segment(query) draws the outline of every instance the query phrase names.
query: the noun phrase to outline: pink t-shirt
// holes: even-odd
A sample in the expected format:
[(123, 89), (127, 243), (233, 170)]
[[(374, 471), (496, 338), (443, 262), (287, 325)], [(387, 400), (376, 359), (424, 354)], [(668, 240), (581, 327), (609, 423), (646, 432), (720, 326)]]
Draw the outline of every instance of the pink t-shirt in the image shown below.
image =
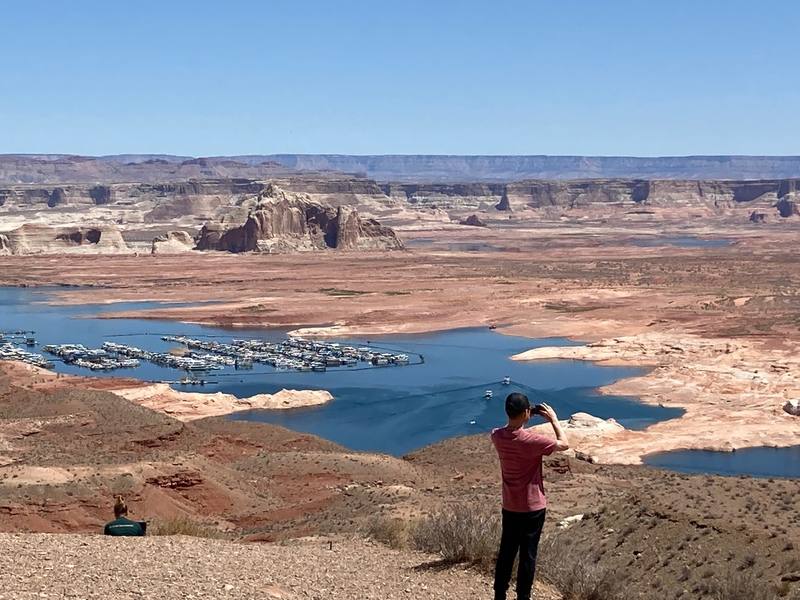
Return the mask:
[(547, 505), (542, 476), (542, 456), (552, 454), (556, 447), (556, 441), (523, 428), (512, 430), (507, 427), (492, 430), (491, 437), (501, 463), (503, 509), (513, 512), (529, 512), (541, 510)]

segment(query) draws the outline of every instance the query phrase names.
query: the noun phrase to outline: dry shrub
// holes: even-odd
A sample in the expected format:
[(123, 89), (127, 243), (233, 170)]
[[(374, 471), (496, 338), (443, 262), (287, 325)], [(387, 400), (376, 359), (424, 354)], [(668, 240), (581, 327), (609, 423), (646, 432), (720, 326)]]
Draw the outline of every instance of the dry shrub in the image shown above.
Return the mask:
[(713, 596), (714, 600), (775, 600), (778, 596), (771, 586), (761, 578), (750, 572), (732, 572), (727, 574), (723, 579), (716, 584)]
[[(366, 532), (370, 537), (396, 548), (410, 547), (423, 552), (439, 555), (443, 561), (450, 563), (468, 563), (488, 572), (493, 571), (501, 534), (501, 519), (498, 511), (489, 512), (480, 507), (459, 505), (438, 511), (411, 524), (398, 519), (377, 517), (368, 522)], [(624, 579), (621, 575), (588, 560), (585, 554), (569, 547), (560, 536), (553, 536), (542, 540), (539, 552), (537, 572), (542, 578), (558, 588), (565, 600), (624, 600)]]
[(537, 561), (537, 571), (543, 579), (555, 586), (561, 592), (564, 600), (621, 600), (624, 596), (624, 580), (619, 573), (605, 568), (593, 561), (583, 553), (578, 552), (565, 543), (561, 535), (552, 535), (541, 542)]
[(467, 506), (460, 505), (451, 508), (447, 508), (422, 519), (411, 529), (411, 541), (415, 549), (428, 553), (440, 555), (444, 561), (454, 563), (469, 563), (490, 571), (493, 567), (499, 543), (501, 523), (499, 514)]
[(205, 523), (190, 518), (185, 516), (180, 516), (172, 518), (154, 521), (148, 528), (147, 533), (153, 536), (161, 536), (184, 535), (194, 537), (220, 539), (226, 537), (225, 533), (218, 529)]
[(408, 547), (409, 543), (409, 523), (399, 518), (394, 517), (376, 516), (368, 521), (365, 527), (365, 534), (372, 539), (382, 543), (394, 549), (403, 549)]

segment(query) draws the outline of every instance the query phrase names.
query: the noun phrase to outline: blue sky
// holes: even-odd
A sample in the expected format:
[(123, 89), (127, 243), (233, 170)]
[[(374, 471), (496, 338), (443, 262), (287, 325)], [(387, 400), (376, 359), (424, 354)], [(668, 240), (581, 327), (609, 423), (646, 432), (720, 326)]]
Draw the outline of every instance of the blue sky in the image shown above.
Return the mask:
[(353, 153), (674, 155), (697, 154), (800, 154), (800, 1), (681, 0), (373, 1), (149, 1), (17, 0), (0, 3), (0, 152), (107, 154), (144, 152), (201, 155), (264, 153)]

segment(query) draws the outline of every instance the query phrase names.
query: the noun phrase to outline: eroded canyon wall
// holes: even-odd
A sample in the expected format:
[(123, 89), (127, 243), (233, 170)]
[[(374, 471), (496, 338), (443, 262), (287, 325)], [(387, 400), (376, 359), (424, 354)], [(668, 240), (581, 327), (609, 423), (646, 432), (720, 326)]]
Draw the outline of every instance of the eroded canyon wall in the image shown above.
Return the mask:
[(383, 192), (394, 198), (403, 198), (409, 203), (427, 207), (476, 209), (483, 208), (490, 204), (500, 211), (555, 208), (570, 209), (590, 208), (594, 206), (611, 207), (699, 207), (722, 210), (757, 202), (777, 204), (781, 199), (792, 203), (800, 193), (800, 179), (746, 180), (652, 180), (630, 179), (591, 179), (570, 181), (548, 180), (533, 180), (502, 184), (411, 184), (395, 183), (382, 185)]
[(197, 250), (219, 250), (237, 253), (244, 252), (275, 252), (308, 251), (329, 249), (350, 250), (375, 250), (398, 249), (403, 247), (392, 229), (381, 225), (376, 220), (360, 218), (356, 209), (346, 206), (332, 206), (313, 201), (308, 195), (288, 192), (270, 184), (255, 200), (244, 205), (248, 212), (246, 219), (242, 225), (230, 225), (235, 217), (205, 224), (198, 235)]

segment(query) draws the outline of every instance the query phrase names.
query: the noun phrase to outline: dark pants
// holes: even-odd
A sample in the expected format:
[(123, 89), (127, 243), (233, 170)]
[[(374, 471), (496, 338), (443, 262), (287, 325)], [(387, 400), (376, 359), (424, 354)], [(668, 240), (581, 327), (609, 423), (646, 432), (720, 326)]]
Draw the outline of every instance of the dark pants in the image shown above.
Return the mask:
[(502, 510), (502, 536), (496, 564), (494, 588), (495, 592), (495, 600), (505, 600), (511, 577), (514, 561), (519, 552), (519, 560), (517, 579), (517, 600), (529, 600), (531, 596), (531, 591), (534, 578), (536, 561), (539, 542), (545, 519), (546, 509), (533, 512), (518, 513)]

